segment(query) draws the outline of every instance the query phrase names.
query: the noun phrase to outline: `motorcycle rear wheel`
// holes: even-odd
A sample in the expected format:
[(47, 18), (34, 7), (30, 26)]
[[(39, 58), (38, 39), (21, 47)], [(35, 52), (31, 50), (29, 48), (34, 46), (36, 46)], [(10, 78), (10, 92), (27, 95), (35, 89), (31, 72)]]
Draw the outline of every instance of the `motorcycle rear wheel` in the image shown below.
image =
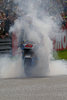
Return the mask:
[(30, 58), (25, 58), (24, 63), (24, 71), (26, 75), (27, 76), (31, 76), (32, 72), (32, 59)]

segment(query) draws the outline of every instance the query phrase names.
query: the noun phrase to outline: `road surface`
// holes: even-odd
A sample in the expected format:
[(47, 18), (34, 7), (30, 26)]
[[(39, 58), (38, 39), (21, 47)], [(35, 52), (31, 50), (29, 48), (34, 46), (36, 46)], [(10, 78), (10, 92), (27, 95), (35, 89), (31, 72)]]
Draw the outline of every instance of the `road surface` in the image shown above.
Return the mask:
[(20, 79), (0, 79), (0, 100), (67, 100), (67, 76), (55, 76), (53, 77), (37, 78)]

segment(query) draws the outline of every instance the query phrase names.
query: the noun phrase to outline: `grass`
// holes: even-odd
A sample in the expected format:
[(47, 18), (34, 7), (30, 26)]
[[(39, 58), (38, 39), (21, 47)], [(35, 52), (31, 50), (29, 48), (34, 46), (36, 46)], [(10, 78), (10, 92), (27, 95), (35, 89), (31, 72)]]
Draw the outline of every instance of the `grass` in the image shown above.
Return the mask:
[(53, 56), (54, 54), (55, 59), (63, 59), (67, 60), (67, 50), (64, 50), (60, 51), (56, 51), (58, 52), (54, 51)]

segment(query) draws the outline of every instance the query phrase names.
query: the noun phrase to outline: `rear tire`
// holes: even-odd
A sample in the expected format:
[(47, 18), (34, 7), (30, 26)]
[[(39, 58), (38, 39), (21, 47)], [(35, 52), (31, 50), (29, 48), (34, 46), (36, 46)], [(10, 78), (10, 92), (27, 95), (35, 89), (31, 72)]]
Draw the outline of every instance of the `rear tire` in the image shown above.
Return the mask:
[(26, 76), (31, 76), (32, 72), (32, 59), (30, 58), (25, 58), (24, 61), (24, 69)]

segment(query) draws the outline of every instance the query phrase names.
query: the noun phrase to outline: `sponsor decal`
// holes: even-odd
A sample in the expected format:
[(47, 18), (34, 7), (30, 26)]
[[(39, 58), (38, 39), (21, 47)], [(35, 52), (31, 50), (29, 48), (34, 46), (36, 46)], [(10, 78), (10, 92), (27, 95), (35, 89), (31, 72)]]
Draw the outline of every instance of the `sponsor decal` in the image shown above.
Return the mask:
[(62, 37), (61, 38), (59, 41), (57, 39), (53, 40), (53, 49), (59, 51), (59, 50), (63, 50), (67, 49), (67, 34)]

